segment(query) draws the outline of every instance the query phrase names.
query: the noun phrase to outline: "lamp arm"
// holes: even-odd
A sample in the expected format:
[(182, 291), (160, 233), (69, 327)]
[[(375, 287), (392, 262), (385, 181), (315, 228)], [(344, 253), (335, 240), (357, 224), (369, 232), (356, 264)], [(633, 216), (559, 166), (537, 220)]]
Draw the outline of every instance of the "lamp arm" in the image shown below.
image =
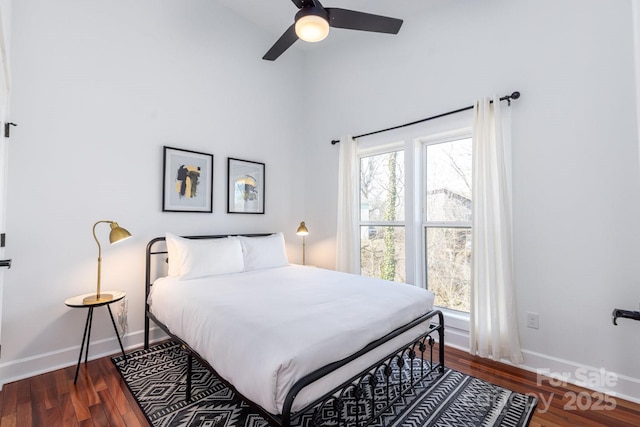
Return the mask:
[(97, 293), (96, 291), (97, 298), (100, 298), (101, 292), (101, 246), (95, 232), (97, 225), (101, 223), (108, 223), (112, 225), (113, 221), (101, 220), (96, 222), (93, 226), (93, 236), (96, 243), (98, 247), (98, 256), (97, 279)]

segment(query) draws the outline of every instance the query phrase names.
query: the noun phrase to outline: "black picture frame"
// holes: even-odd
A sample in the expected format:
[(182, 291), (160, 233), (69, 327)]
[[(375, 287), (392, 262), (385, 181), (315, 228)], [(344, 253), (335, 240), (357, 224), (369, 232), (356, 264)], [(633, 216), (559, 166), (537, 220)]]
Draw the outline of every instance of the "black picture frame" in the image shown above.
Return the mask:
[(210, 154), (172, 147), (163, 146), (163, 185), (162, 212), (192, 212), (209, 213), (213, 212), (213, 178), (214, 156)]
[(265, 163), (233, 158), (227, 158), (227, 213), (260, 214), (264, 214), (265, 210)]

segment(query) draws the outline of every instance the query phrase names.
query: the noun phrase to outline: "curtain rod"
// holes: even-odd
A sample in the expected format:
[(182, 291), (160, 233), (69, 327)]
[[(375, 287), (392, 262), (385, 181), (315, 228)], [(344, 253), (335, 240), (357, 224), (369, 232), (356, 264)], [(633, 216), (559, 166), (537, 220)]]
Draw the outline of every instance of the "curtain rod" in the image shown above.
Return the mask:
[[(465, 111), (469, 110), (474, 108), (474, 105), (462, 108), (419, 120), (404, 124), (384, 129), (363, 134), (352, 137), (355, 139), (389, 131), (413, 125), (423, 122)], [(511, 94), (512, 95), (507, 95), (500, 98), (500, 101), (507, 101), (509, 106), (511, 105), (511, 100), (517, 100), (520, 96), (520, 92), (516, 91)], [(332, 140), (330, 144), (334, 145), (340, 142), (340, 140)]]

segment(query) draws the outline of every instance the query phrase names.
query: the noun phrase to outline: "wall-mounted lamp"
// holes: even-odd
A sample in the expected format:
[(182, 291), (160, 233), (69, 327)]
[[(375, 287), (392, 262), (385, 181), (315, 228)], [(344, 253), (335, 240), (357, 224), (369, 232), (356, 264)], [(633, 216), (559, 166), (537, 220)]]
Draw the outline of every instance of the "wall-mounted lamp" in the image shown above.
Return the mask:
[(304, 266), (305, 264), (305, 238), (309, 233), (304, 221), (302, 221), (299, 226), (296, 233), (297, 235), (302, 236), (303, 241), (302, 246), (303, 252), (302, 250), (303, 257), (302, 262)]
[(113, 244), (126, 239), (132, 236), (127, 230), (121, 227), (114, 221), (100, 220), (93, 225), (93, 236), (98, 246), (98, 258), (97, 281), (97, 290), (95, 295), (88, 296), (83, 299), (83, 304), (94, 304), (98, 302), (104, 302), (112, 300), (114, 297), (110, 294), (101, 294), (101, 246), (95, 232), (97, 224), (106, 223), (110, 224), (111, 230), (109, 236), (110, 243)]

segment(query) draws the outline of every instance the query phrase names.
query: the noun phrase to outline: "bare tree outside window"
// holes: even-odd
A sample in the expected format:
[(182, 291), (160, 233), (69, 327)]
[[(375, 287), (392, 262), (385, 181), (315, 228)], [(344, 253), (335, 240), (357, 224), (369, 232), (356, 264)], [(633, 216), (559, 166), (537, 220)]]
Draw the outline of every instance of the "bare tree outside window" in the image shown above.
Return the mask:
[(435, 305), (469, 313), (470, 306), (471, 262), (471, 231), (472, 209), (471, 181), (472, 177), (472, 152), (471, 139), (467, 138), (435, 144), (426, 145), (426, 189), (425, 193), (426, 207), (426, 216), (423, 228), (426, 250), (426, 265), (427, 287), (436, 294)]
[[(422, 225), (422, 237), (425, 249), (424, 260), (426, 286), (435, 293), (437, 306), (466, 312), (470, 311), (472, 190), (472, 152), (471, 137), (425, 144), (424, 159), (425, 178), (422, 190), (424, 205)], [(404, 151), (398, 150), (360, 157), (360, 271), (362, 275), (406, 283), (405, 224), (405, 174)]]
[(405, 282), (405, 239), (404, 216), (404, 151), (394, 151), (386, 153), (361, 158), (360, 167), (360, 213), (361, 271), (362, 275), (400, 282)]

